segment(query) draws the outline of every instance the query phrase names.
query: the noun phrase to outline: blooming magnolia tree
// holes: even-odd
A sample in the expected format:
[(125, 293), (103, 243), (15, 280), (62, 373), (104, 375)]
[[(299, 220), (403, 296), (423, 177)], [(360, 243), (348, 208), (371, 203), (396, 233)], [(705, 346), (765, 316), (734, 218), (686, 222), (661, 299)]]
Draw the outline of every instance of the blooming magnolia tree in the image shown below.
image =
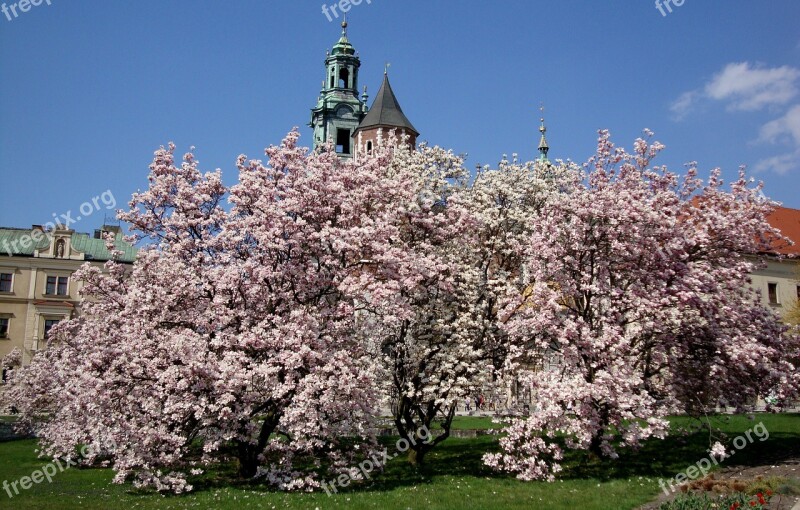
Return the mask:
[[(554, 438), (564, 436), (568, 447), (586, 449), (600, 456), (615, 457), (619, 447), (636, 447), (647, 437), (663, 437), (669, 428), (665, 416), (677, 412), (695, 413), (720, 401), (741, 407), (771, 389), (788, 399), (797, 388), (797, 373), (787, 360), (798, 353), (798, 339), (788, 336), (775, 314), (759, 305), (747, 277), (756, 264), (743, 255), (761, 252), (768, 235), (777, 235), (764, 219), (772, 204), (759, 198), (759, 186), (751, 187), (743, 174), (725, 191), (717, 170), (702, 184), (693, 165), (683, 179), (663, 168), (651, 168), (651, 160), (663, 147), (637, 139), (634, 155), (613, 146), (606, 132), (601, 132), (597, 154), (588, 164), (584, 184), (568, 190), (557, 200), (547, 200), (533, 226), (524, 263), (526, 292), (505, 302), (506, 330), (513, 340), (506, 370), (526, 376), (535, 398), (530, 416), (512, 422), (497, 454), (486, 454), (485, 461), (496, 468), (512, 472), (524, 479), (551, 479), (560, 469), (561, 450)], [(547, 369), (539, 368), (546, 357), (558, 360)]]
[[(507, 335), (498, 325), (498, 303), (504, 295), (521, 293), (520, 271), (523, 251), (539, 206), (555, 193), (559, 174), (531, 164), (522, 165), (504, 160), (497, 170), (480, 172), (472, 184), (460, 158), (435, 148), (422, 147), (420, 151), (398, 151), (391, 165), (410, 170), (417, 178), (417, 200), (404, 208), (404, 216), (392, 241), (398, 256), (387, 265), (397, 265), (396, 294), (385, 309), (379, 310), (379, 344), (384, 362), (386, 390), (392, 397), (391, 405), (398, 432), (413, 445), (409, 451), (410, 463), (421, 463), (426, 453), (448, 437), (456, 408), (465, 399), (492, 392), (494, 367), (502, 364), (506, 354)], [(429, 430), (434, 420), (440, 423), (442, 431), (431, 442), (412, 440), (416, 431), (423, 427)]]
[[(343, 163), (332, 150), (309, 155), (297, 145), (298, 133), (294, 130), (279, 147), (268, 148), (269, 165), (239, 157), (239, 183), (227, 191), (218, 172), (201, 174), (192, 153), (176, 165), (173, 146), (157, 152), (151, 168), (149, 190), (133, 195), (130, 211), (119, 216), (152, 245), (142, 250), (132, 268), (109, 262), (105, 272), (85, 265), (75, 276), (85, 281), (82, 318), (59, 325), (53, 332), (57, 340), (21, 374), (12, 394), (25, 422), (37, 429), (45, 454), (70, 457), (76, 444), (89, 444), (97, 454), (85, 462), (107, 459), (118, 472), (117, 482), (134, 475), (137, 483), (178, 492), (189, 489), (189, 472), (232, 455), (238, 460), (241, 477), (261, 476), (284, 489), (315, 487), (321, 473), (344, 473), (375, 447), (373, 419), (375, 402), (374, 360), (360, 322), (363, 312), (393, 292), (394, 280), (380, 277), (375, 261), (392, 260), (394, 228), (403, 205), (416, 198), (407, 172), (389, 165), (391, 150), (377, 150), (369, 157)], [(227, 212), (222, 205), (227, 192), (232, 208)]]
[[(562, 453), (554, 438), (563, 435), (569, 446), (609, 456), (648, 437), (665, 435), (667, 413), (697, 410), (721, 399), (738, 406), (769, 388), (789, 399), (798, 385), (797, 374), (785, 360), (798, 354), (798, 345), (770, 312), (758, 306), (745, 283), (754, 263), (741, 254), (757, 253), (770, 230), (763, 217), (770, 207), (742, 177), (726, 192), (717, 173), (704, 185), (691, 167), (685, 179), (649, 164), (661, 147), (639, 140), (632, 156), (612, 146), (605, 132), (586, 175), (570, 164), (521, 164), (504, 160), (496, 171), (480, 171), (472, 182), (459, 157), (434, 146), (412, 151), (388, 142), (345, 162), (329, 147), (312, 155), (298, 145), (295, 130), (278, 146), (267, 149), (268, 163), (238, 158), (239, 182), (228, 190), (218, 172), (202, 174), (192, 153), (176, 164), (173, 145), (158, 151), (152, 163), (148, 189), (133, 196), (130, 210), (119, 215), (147, 243), (132, 266), (109, 262), (104, 270), (86, 265), (75, 276), (84, 281), (81, 317), (55, 326), (50, 346), (16, 374), (5, 393), (40, 438), (44, 455), (74, 458), (77, 444), (90, 446), (81, 463), (107, 462), (118, 472), (115, 479), (177, 492), (191, 489), (191, 478), (210, 464), (235, 457), (242, 478), (262, 477), (282, 489), (317, 488), (322, 476), (353, 473), (358, 459), (374, 454), (378, 396), (389, 395), (395, 426), (411, 447), (409, 461), (421, 463), (427, 452), (448, 437), (457, 402), (511, 379), (525, 383), (535, 396), (531, 415), (511, 423), (500, 453), (486, 455), (486, 463), (528, 479), (552, 477)], [(428, 435), (435, 420), (443, 426), (436, 438)]]

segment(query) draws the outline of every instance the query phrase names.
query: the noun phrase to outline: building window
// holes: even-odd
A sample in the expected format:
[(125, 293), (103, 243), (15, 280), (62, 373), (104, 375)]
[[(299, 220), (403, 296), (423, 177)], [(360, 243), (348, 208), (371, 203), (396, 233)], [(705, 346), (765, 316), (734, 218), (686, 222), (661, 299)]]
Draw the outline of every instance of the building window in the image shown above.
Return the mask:
[(47, 276), (46, 284), (45, 295), (61, 295), (65, 296), (68, 295), (68, 284), (69, 278), (65, 276)]
[(8, 335), (10, 320), (9, 318), (0, 318), (0, 338), (8, 338)]
[(371, 140), (366, 142), (366, 149), (367, 153), (372, 154), (373, 144)]
[(778, 283), (768, 283), (768, 295), (769, 303), (773, 305), (779, 305), (778, 290)]
[(13, 286), (13, 273), (0, 273), (0, 292), (12, 292)]
[(347, 69), (345, 68), (346, 69), (341, 69), (339, 75), (339, 87), (342, 88), (348, 88), (349, 86), (349, 73)]
[(336, 152), (342, 154), (350, 154), (350, 131), (347, 129), (343, 129), (339, 128), (341, 129), (337, 129), (336, 148)]
[(59, 320), (47, 319), (44, 322), (44, 327), (43, 336), (45, 340), (49, 338), (50, 332), (53, 327), (57, 324), (58, 324)]
[(800, 286), (799, 284), (796, 288), (797, 294), (797, 299), (800, 300)]

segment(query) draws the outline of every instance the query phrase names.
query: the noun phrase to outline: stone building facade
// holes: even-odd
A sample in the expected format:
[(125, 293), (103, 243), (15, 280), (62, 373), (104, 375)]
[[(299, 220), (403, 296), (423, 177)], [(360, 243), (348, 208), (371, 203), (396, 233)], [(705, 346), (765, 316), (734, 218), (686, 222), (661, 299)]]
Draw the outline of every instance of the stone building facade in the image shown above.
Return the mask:
[(82, 233), (60, 226), (47, 230), (40, 226), (35, 225), (29, 229), (13, 228), (0, 228), (0, 359), (15, 349), (22, 351), (22, 364), (28, 364), (35, 353), (45, 348), (49, 331), (59, 321), (75, 317), (79, 312), (79, 293), (81, 285), (72, 275), (85, 262), (101, 266), (113, 257), (106, 248), (103, 233), (115, 234), (115, 248), (123, 253), (119, 261), (125, 263), (132, 263), (136, 256), (136, 248), (123, 241), (120, 226), (106, 225), (92, 234)]

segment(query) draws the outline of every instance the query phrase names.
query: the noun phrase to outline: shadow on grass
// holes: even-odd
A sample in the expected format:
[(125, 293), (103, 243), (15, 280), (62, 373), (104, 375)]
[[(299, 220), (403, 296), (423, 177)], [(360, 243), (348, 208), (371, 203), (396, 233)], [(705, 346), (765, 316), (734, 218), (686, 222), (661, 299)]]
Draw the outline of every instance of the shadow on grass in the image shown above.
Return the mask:
[[(499, 451), (498, 435), (480, 435), (474, 438), (450, 438), (428, 453), (425, 464), (418, 467), (411, 466), (403, 453), (398, 453), (395, 437), (381, 437), (380, 442), (390, 456), (397, 454), (385, 467), (383, 472), (375, 470), (369, 473), (369, 479), (352, 483), (346, 487), (336, 486), (337, 492), (386, 491), (404, 487), (432, 484), (435, 479), (447, 477), (476, 477), (500, 480), (513, 478), (513, 475), (498, 473), (485, 466), (482, 461), (484, 453)], [(619, 459), (592, 459), (587, 452), (565, 450), (564, 469), (559, 478), (566, 480), (591, 479), (603, 481), (641, 477), (671, 478), (702, 459), (709, 458), (709, 435), (707, 431), (697, 431), (684, 435), (674, 434), (663, 440), (654, 439), (645, 442), (640, 450), (621, 450)], [(762, 441), (756, 436), (733, 456), (720, 463), (720, 467), (733, 466), (752, 466), (777, 463), (787, 459), (800, 457), (800, 415), (761, 415), (753, 420), (742, 417), (712, 417), (712, 425), (720, 428), (727, 437), (727, 444), (762, 420), (770, 431), (768, 440)], [(216, 466), (205, 474), (190, 480), (196, 492), (226, 487), (238, 487), (259, 492), (277, 492), (262, 482), (244, 481), (237, 478), (234, 462)], [(686, 426), (691, 420), (677, 417), (676, 424)], [(145, 491), (130, 491), (139, 494)]]
[[(705, 458), (714, 463), (709, 454), (710, 440), (708, 430), (703, 430), (684, 435), (676, 432), (663, 440), (654, 439), (645, 442), (640, 450), (620, 450), (620, 457), (615, 460), (592, 460), (583, 452), (568, 451), (565, 455), (565, 473), (560, 477), (565, 479), (594, 478), (602, 480), (631, 478), (640, 476), (671, 478)], [(721, 467), (771, 465), (800, 456), (800, 414), (785, 415), (757, 415), (752, 419), (742, 416), (712, 416), (710, 420), (712, 425), (722, 430), (722, 441), (728, 451), (735, 453), (717, 464)], [(773, 430), (763, 442), (757, 434), (751, 433), (749, 441), (743, 434), (759, 423), (771, 424)], [(730, 444), (740, 435), (747, 444), (738, 451)], [(678, 418), (678, 426), (690, 424), (689, 418)]]

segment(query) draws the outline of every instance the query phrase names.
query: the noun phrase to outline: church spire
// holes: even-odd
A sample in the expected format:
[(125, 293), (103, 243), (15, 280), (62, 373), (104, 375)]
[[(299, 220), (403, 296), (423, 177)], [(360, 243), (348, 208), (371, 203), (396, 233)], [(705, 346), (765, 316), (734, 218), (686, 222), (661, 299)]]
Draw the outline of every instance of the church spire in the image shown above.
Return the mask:
[(392, 129), (404, 130), (416, 137), (420, 134), (413, 126), (402, 110), (389, 82), (387, 71), (385, 71), (384, 78), (381, 86), (372, 105), (369, 109), (367, 114), (358, 127), (358, 131), (369, 128), (384, 128), (387, 132)]
[(408, 145), (413, 149), (416, 145), (416, 139), (420, 135), (403, 112), (389, 82), (388, 73), (388, 62), (385, 67), (383, 81), (371, 106), (353, 134), (357, 147), (362, 147), (366, 152), (370, 152), (380, 138), (388, 138), (393, 131), (398, 141), (407, 136)]
[(538, 160), (543, 163), (549, 163), (548, 154), (549, 150), (549, 146), (546, 140), (546, 133), (547, 129), (545, 125), (544, 114), (544, 107), (543, 104), (540, 108), (541, 115), (540, 120), (540, 126), (539, 130), (541, 134), (541, 138), (539, 143), (538, 150), (540, 153)]

